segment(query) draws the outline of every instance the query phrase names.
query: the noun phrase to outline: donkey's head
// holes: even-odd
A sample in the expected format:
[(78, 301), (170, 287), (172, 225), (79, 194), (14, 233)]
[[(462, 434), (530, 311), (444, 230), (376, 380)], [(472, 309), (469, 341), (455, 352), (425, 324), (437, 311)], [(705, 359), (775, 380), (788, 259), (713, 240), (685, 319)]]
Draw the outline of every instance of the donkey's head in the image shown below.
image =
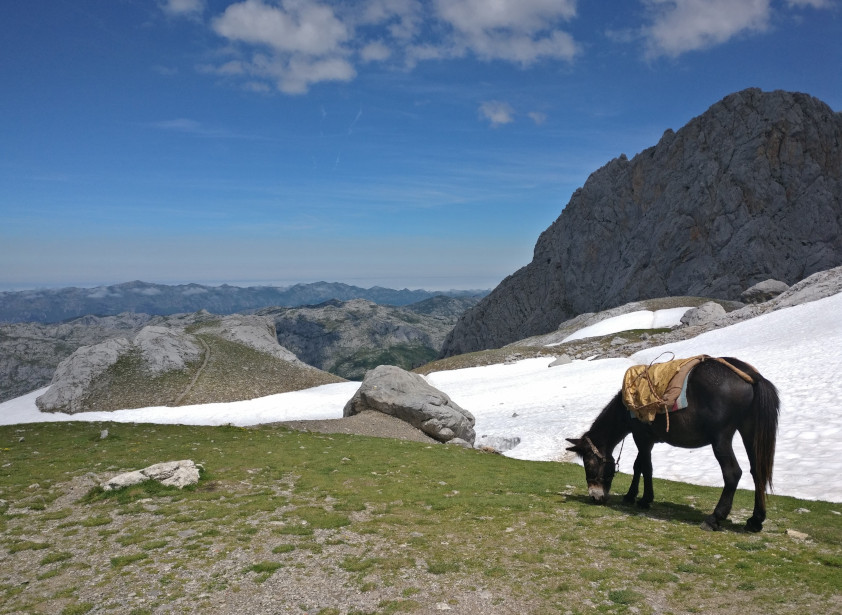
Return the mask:
[(581, 457), (585, 469), (589, 495), (594, 502), (602, 504), (607, 501), (615, 472), (615, 460), (608, 452), (600, 451), (586, 433), (581, 439), (567, 439), (573, 446), (566, 448)]

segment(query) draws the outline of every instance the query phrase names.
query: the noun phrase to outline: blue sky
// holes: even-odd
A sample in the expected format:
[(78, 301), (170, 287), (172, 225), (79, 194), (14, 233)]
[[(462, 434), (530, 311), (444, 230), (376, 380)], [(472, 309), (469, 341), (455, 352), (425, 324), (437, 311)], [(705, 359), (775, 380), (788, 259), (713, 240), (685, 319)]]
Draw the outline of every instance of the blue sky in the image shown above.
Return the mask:
[(384, 0), (26, 0), (0, 4), (0, 289), (115, 283), (137, 279), (166, 283), (288, 284), (323, 280), (403, 288), (491, 288), (530, 260), (534, 244), (590, 173), (621, 153), (632, 155), (656, 143), (666, 128), (677, 129), (729, 93), (748, 87), (804, 91), (842, 110), (842, 2), (836, 0)]

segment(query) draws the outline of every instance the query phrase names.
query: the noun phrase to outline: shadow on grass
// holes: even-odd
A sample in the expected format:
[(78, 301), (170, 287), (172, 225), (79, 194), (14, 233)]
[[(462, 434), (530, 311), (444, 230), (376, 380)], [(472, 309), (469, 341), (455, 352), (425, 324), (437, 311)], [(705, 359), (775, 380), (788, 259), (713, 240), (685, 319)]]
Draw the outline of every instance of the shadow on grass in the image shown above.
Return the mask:
[[(567, 495), (567, 501), (575, 501), (585, 506), (601, 507), (630, 516), (641, 516), (655, 520), (680, 523), (685, 525), (694, 526), (701, 528), (702, 523), (712, 511), (708, 511), (683, 504), (678, 504), (671, 502), (660, 502), (656, 500), (648, 509), (641, 508), (636, 505), (624, 502), (621, 495), (613, 494), (606, 504), (595, 504), (588, 495)], [(721, 530), (742, 534), (747, 533), (742, 523), (736, 524), (728, 518), (721, 523)]]

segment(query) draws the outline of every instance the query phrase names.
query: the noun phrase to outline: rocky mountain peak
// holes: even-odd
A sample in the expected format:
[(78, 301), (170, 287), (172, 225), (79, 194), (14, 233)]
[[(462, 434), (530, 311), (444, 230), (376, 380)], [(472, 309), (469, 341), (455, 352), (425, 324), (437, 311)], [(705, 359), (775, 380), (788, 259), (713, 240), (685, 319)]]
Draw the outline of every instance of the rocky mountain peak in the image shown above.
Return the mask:
[(736, 300), (744, 289), (771, 277), (791, 285), (813, 273), (842, 264), (842, 115), (817, 99), (802, 93), (748, 89), (729, 95), (675, 132), (667, 130), (658, 143), (630, 159), (621, 155), (593, 173), (573, 195), (557, 220), (537, 239), (532, 262), (503, 281), (494, 291), (463, 316), (444, 344), (443, 356), (494, 347), (555, 329), (561, 322), (581, 313), (598, 311), (632, 301), (665, 296), (693, 295)]

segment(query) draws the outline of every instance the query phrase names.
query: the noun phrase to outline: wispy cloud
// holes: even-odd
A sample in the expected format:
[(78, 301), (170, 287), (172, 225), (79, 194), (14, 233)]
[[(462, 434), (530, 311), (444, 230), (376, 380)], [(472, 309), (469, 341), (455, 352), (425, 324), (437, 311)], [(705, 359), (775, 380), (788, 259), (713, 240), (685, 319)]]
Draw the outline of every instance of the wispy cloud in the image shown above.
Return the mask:
[(147, 126), (160, 130), (181, 133), (198, 137), (225, 139), (266, 140), (266, 137), (245, 134), (235, 132), (222, 128), (214, 128), (205, 126), (201, 123), (195, 120), (186, 118), (175, 118), (177, 119), (166, 120), (148, 123)]
[(514, 121), (515, 110), (509, 103), (501, 101), (492, 100), (481, 103), (478, 113), (480, 118), (489, 121), (493, 128), (510, 123)]
[(687, 52), (708, 48), (725, 42), (740, 34), (766, 31), (769, 27), (771, 12), (770, 0), (643, 0), (652, 17), (652, 23), (643, 29), (646, 42), (646, 57), (651, 58), (662, 56), (675, 57)]
[(164, 13), (171, 16), (194, 16), (203, 12), (205, 7), (205, 0), (163, 0), (160, 5)]

